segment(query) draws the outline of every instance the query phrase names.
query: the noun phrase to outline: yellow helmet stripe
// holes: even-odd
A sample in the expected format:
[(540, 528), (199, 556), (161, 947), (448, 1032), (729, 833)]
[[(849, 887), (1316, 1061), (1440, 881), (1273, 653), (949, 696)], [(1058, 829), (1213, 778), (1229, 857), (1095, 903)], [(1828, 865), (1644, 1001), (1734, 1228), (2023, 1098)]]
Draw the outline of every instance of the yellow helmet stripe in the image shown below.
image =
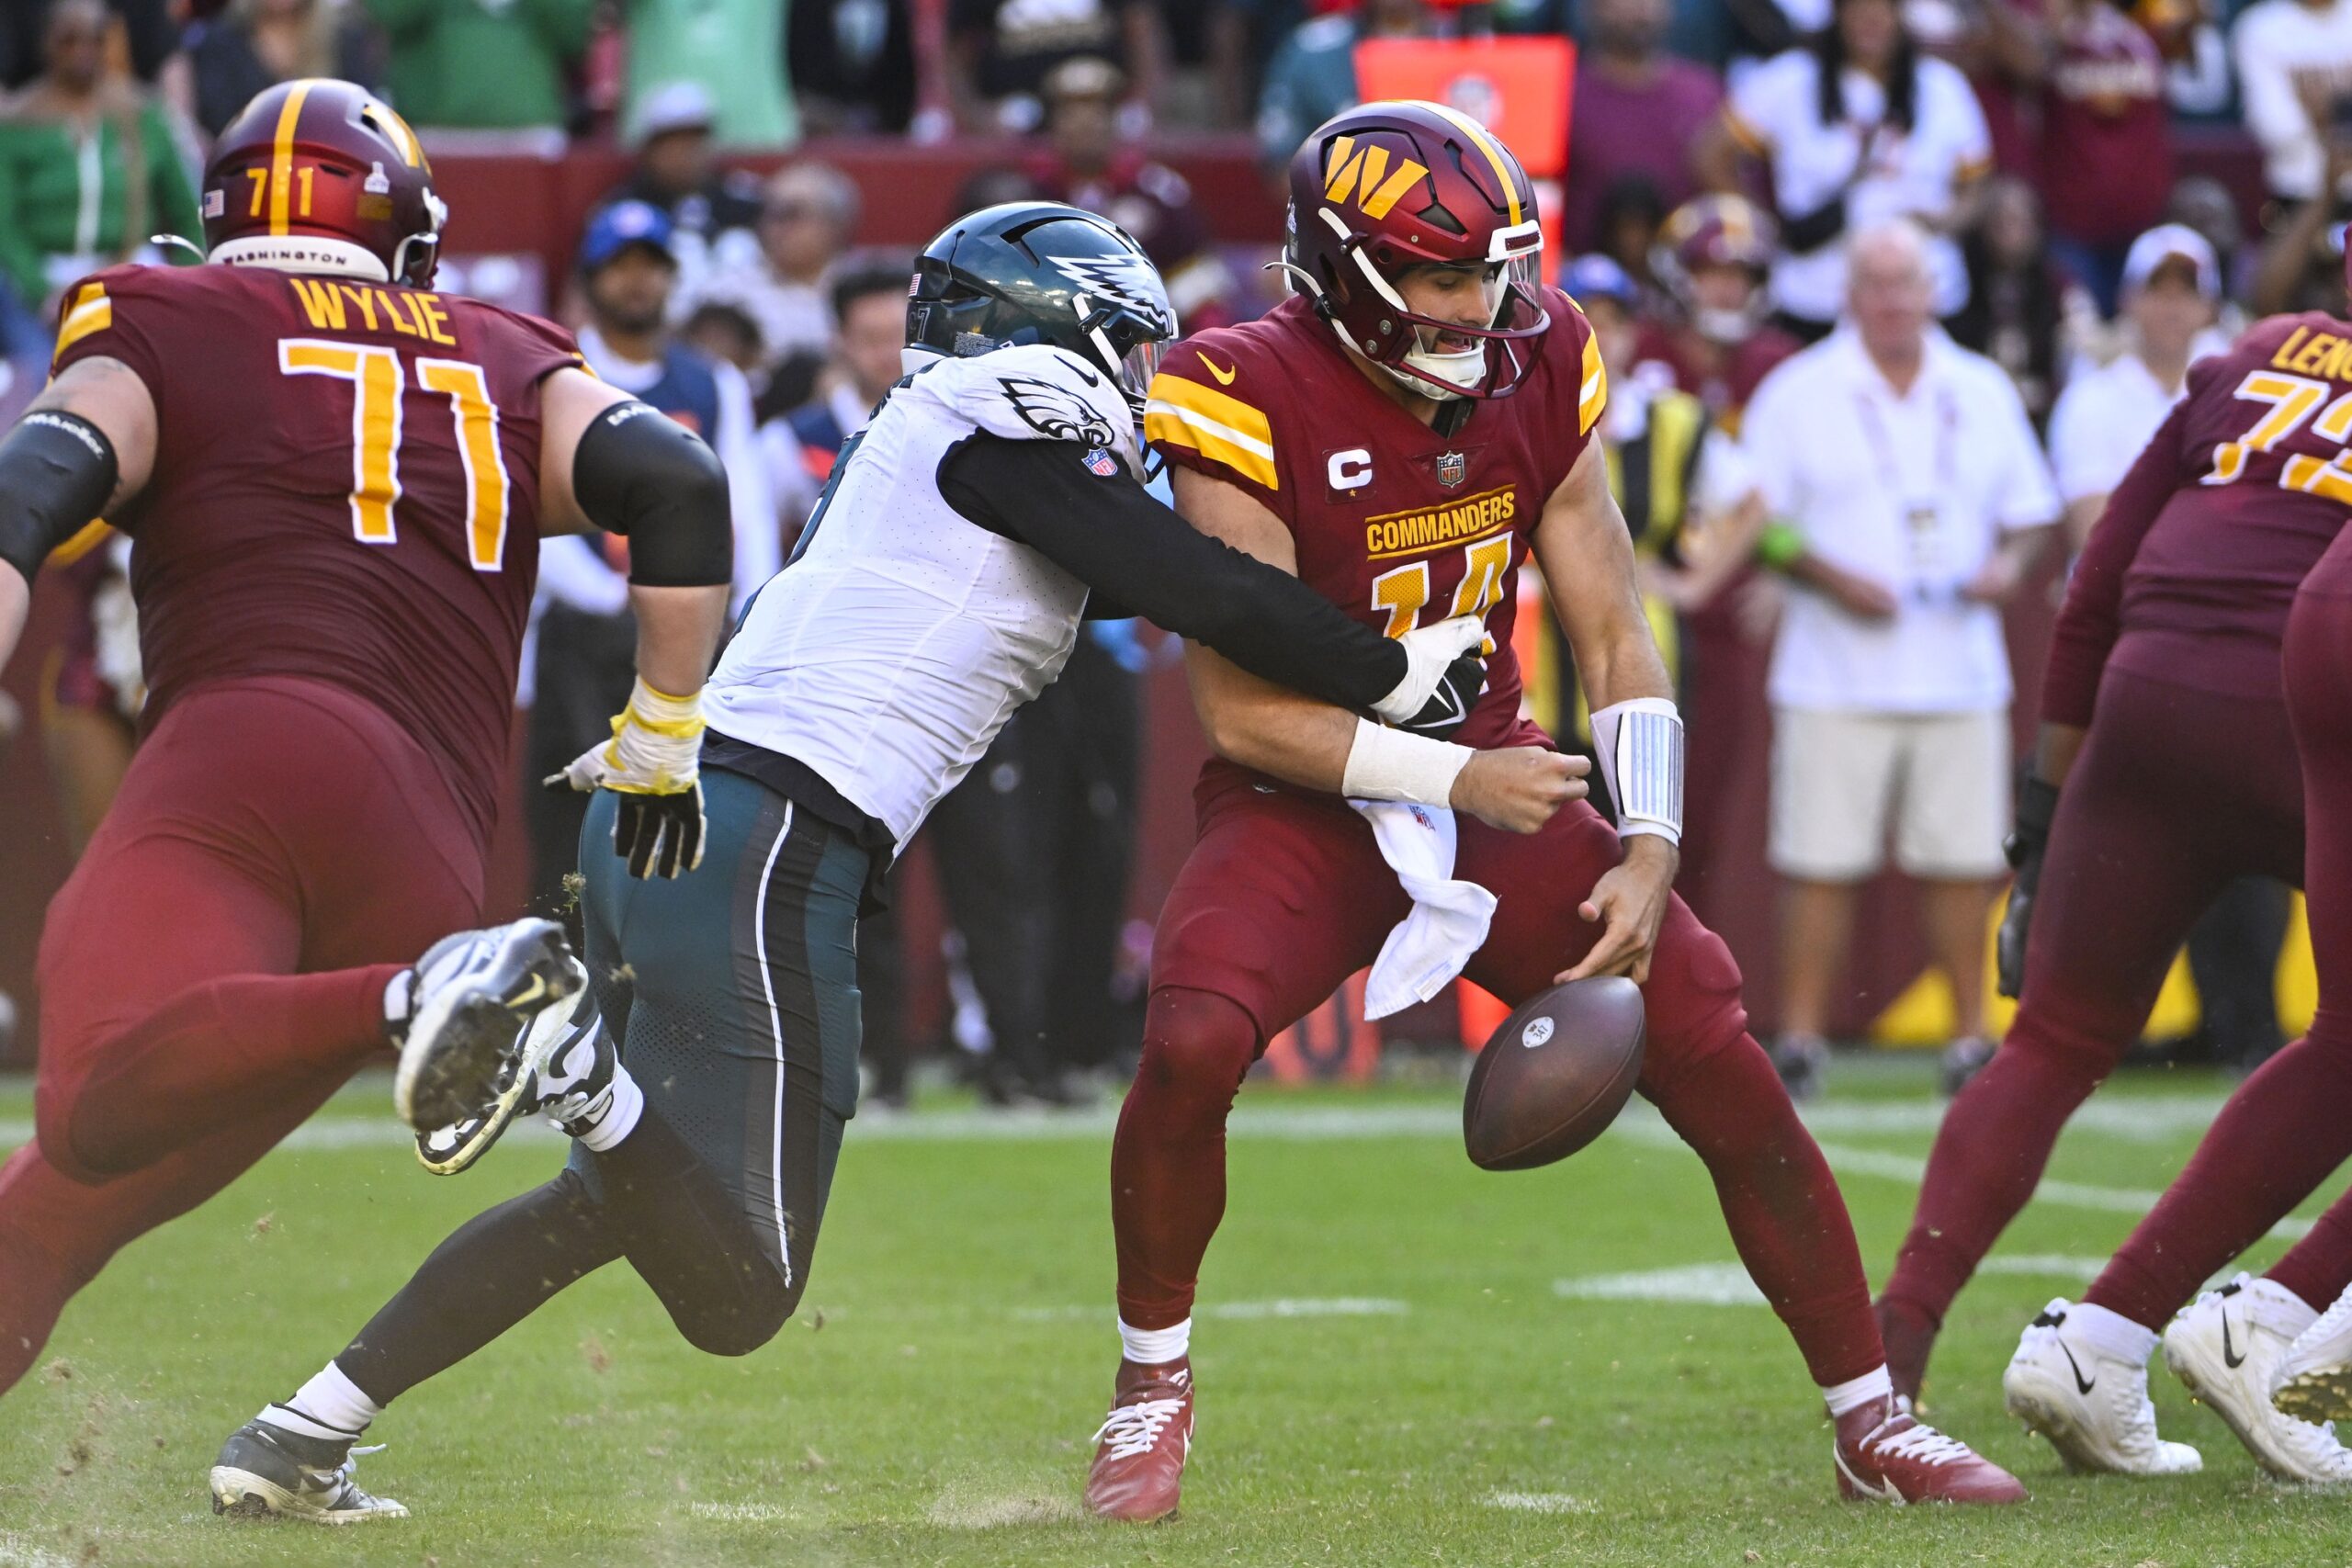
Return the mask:
[(1459, 128), (1485, 157), (1494, 170), (1506, 195), (1510, 224), (1517, 225), (1523, 220), (1521, 198), (1497, 141), (1476, 121), (1447, 106), (1429, 101), (1423, 105)]
[(280, 111), (275, 132), (270, 180), (270, 231), (274, 237), (288, 234), (293, 179), (292, 161), (295, 137), (301, 112), (311, 90), (310, 82), (294, 83)]

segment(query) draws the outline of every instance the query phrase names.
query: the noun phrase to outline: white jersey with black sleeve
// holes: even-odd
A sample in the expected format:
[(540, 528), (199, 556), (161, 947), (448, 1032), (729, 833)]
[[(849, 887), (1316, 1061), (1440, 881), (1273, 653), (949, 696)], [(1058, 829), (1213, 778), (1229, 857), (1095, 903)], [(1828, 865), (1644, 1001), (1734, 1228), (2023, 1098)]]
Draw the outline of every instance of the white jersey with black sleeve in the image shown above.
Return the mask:
[(1068, 351), (1035, 344), (932, 364), (894, 391), (840, 463), (791, 562), (756, 594), (706, 690), (706, 712), (713, 730), (802, 762), (888, 830), (901, 851), (933, 806), (981, 756), (1010, 716), (1057, 676), (1074, 645), (1089, 585), (1035, 549), (967, 519), (941, 494), (940, 468), (954, 447), (977, 434), (1070, 444), (1108, 474), (1134, 463), (1133, 415), (1114, 380)]

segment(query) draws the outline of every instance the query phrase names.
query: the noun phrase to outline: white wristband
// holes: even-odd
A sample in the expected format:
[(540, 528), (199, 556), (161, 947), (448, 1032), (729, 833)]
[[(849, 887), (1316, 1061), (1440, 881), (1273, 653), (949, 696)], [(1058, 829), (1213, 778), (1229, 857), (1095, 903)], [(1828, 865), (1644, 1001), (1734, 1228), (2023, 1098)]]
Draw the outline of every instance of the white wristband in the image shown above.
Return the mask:
[(1621, 838), (1647, 833), (1661, 836), (1679, 845), (1681, 833), (1684, 773), (1684, 731), (1675, 703), (1664, 698), (1637, 698), (1593, 711), (1590, 721), (1600, 772), (1616, 808)]
[(1439, 807), (1448, 807), (1454, 781), (1474, 754), (1472, 749), (1394, 729), (1360, 718), (1343, 772), (1342, 794), (1351, 798), (1407, 801)]

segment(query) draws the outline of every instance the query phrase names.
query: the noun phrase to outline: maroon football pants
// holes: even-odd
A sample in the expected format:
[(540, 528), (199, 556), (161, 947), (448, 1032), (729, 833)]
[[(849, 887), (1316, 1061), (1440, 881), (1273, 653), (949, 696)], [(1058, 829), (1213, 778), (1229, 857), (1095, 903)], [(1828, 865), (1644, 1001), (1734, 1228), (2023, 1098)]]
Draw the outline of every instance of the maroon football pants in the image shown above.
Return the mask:
[(2032, 919), (2020, 1007), (1998, 1052), (1949, 1107), (1931, 1153), (1913, 1223), (1881, 1302), (1897, 1390), (1916, 1393), (1935, 1336), (1951, 1302), (2035, 1189), (2064, 1124), (2138, 1039), (2167, 972), (2198, 916), (2228, 883), (2248, 873), (2301, 878), (2302, 801), (2285, 705), (2208, 694), (2109, 665), (2086, 742), (2061, 795)]
[[(2202, 1284), (2303, 1201), (2352, 1153), (2352, 598), (2306, 592), (2299, 595), (2289, 622), (2283, 657), (2287, 699), (2301, 760), (2307, 828), (2304, 886), (2319, 987), (2317, 1013), (2305, 1037), (2275, 1055), (2233, 1094), (2182, 1173), (2092, 1286), (2085, 1299), (2159, 1328)], [(2318, 1309), (2327, 1307), (2352, 1280), (2352, 1216), (2346, 1200), (2270, 1270), (2270, 1277)]]
[(111, 811), (49, 912), (40, 951), (41, 1041), (36, 1099), (38, 1139), (0, 1168), (0, 1390), (22, 1375), (66, 1301), (122, 1244), (209, 1197), (304, 1119), (382, 1043), (382, 995), (390, 977), (437, 938), (479, 920), (482, 888), (481, 846), (429, 757), (379, 711), (355, 695), (315, 682), (273, 677), (202, 686), (174, 705), (137, 755)]
[[(1225, 1122), (1244, 1075), (1269, 1038), (1330, 995), (1347, 976), (1370, 963), (1409, 904), (1363, 819), (1336, 797), (1284, 789), (1267, 793), (1222, 770), (1203, 780), (1200, 837), (1161, 913), (1141, 1066), (1120, 1115), (1111, 1162), (1120, 1316), (1133, 1327), (1168, 1327), (1190, 1315), (1201, 1262), (1225, 1207)], [(1827, 1167), (1746, 1023), (1737, 967), (1726, 947), (1676, 897), (1666, 919), (1646, 987), (1647, 1045), (1639, 1088), (1706, 1164), (1741, 1260), (1793, 1336), (1816, 1382), (1830, 1385), (1869, 1373), (1883, 1360), (1850, 1221)], [(1461, 817), (1456, 874), (1487, 886), (1499, 899), (1489, 938), (1464, 974), (1513, 1005), (1543, 989), (1589, 949), (1598, 932), (1576, 908), (1622, 852), (1615, 831), (1587, 806), (1574, 805), (1534, 836), (1513, 835)]]

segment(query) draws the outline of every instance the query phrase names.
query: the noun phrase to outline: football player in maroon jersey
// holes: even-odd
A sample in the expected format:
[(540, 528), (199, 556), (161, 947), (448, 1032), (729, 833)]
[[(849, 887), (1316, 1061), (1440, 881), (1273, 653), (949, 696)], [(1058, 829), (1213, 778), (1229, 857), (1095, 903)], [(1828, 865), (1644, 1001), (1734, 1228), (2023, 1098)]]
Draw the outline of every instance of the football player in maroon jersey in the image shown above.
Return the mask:
[[(1297, 292), (1261, 321), (1197, 335), (1165, 357), (1148, 402), (1147, 433), (1172, 467), (1178, 509), (1203, 531), (1290, 570), (1364, 621), (1399, 636), (1428, 615), (1486, 615), (1493, 649), (1486, 692), (1452, 744), (1401, 735), (1281, 692), (1199, 649), (1188, 654), (1197, 708), (1219, 752), (1199, 784), (1199, 840), (1160, 916), (1142, 1063), (1119, 1120), (1112, 1167), (1122, 1359), (1085, 1494), (1096, 1514), (1140, 1521), (1175, 1509), (1194, 1417), (1188, 1336), (1199, 1266), (1224, 1208), (1224, 1122), (1243, 1076), (1267, 1041), (1373, 960), (1413, 905), (1352, 800), (1459, 808), (1453, 876), (1493, 894), (1490, 933), (1472, 955), (1430, 966), (1438, 985), (1457, 970), (1514, 1004), (1567, 975), (1628, 974), (1645, 987), (1649, 1042), (1640, 1087), (1708, 1164), (1743, 1260), (1795, 1338), (1836, 1418), (1835, 1472), (1851, 1498), (2001, 1502), (2024, 1496), (2013, 1477), (1895, 1408), (1850, 1224), (1829, 1170), (1747, 1026), (1735, 960), (1671, 892), (1679, 828), (1680, 727), (1635, 588), (1633, 554), (1593, 434), (1607, 395), (1600, 351), (1574, 302), (1536, 280), (1542, 243), (1532, 187), (1510, 151), (1469, 118), (1436, 104), (1387, 102), (1343, 112), (1311, 135), (1292, 164), (1289, 270)], [(1618, 824), (1582, 803), (1583, 773), (1518, 715), (1521, 678), (1510, 650), (1516, 570), (1532, 549), (1595, 706), (1593, 728)], [(1549, 795), (1497, 796), (1530, 766), (1552, 770)]]
[(2336, 1212), (2266, 1273), (2190, 1298), (2352, 1156), (2352, 1026), (2343, 1010), (2344, 892), (2352, 860), (2342, 825), (2344, 525), (2352, 510), (2352, 323), (2316, 312), (2269, 319), (2189, 371), (2188, 390), (2110, 499), (2075, 570), (2052, 656), (2035, 773), (2020, 801), (2018, 886), (2004, 931), (2005, 956), (2022, 947), (2023, 993), (2018, 1020), (1994, 1059), (1952, 1104), (1931, 1156), (1916, 1221), (1881, 1307), (1889, 1339), (1914, 1379), (1946, 1303), (2034, 1188), (2060, 1126), (2135, 1039), (2189, 925), (2224, 884), (2251, 870), (2305, 886), (2322, 996), (2311, 1030), (2256, 1070), (2233, 1095), (2182, 1173), (2077, 1303), (2054, 1300), (2026, 1331), (2004, 1378), (2009, 1406), (2080, 1469), (2150, 1475), (2198, 1470), (2196, 1449), (2158, 1438), (2144, 1369), (2161, 1334), (2167, 1362), (2275, 1473), (2299, 1480), (2352, 1480), (2352, 1465), (2320, 1430), (2271, 1409), (2271, 1381), (2291, 1343), (2352, 1280), (2352, 1212)]
[(203, 1201), (253, 1163), (388, 1043), (401, 1049), (395, 1105), (413, 1127), (435, 1128), (478, 1108), (523, 1047), (523, 1026), (585, 979), (552, 924), (537, 920), (476, 932), (524, 626), (542, 531), (597, 525), (631, 536), (641, 680), (611, 744), (574, 767), (625, 796), (632, 871), (675, 874), (698, 853), (697, 695), (723, 617), (731, 547), (722, 472), (699, 441), (588, 375), (560, 328), (430, 288), (445, 212), (415, 135), (388, 107), (348, 83), (291, 82), (262, 94), (220, 137), (203, 182), (208, 265), (101, 271), (66, 295), (52, 382), (0, 446), (0, 660), (20, 637), (32, 574), (56, 541), (102, 513), (130, 536), (145, 677), (144, 739), (114, 806), (51, 908), (42, 940), (38, 1138), (0, 1167), (0, 1390), (22, 1375), (67, 1301), (122, 1244)]

